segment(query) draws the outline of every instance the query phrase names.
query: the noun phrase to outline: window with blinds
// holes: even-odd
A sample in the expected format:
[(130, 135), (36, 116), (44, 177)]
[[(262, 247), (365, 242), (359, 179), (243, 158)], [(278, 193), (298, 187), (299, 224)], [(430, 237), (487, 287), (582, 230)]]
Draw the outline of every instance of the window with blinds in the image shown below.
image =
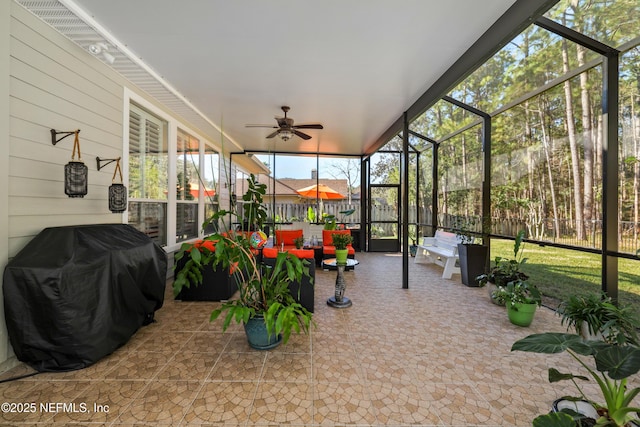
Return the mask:
[(157, 117), (132, 103), (130, 110), (129, 121), (129, 198), (140, 199), (167, 200), (168, 177), (167, 122)]
[(129, 118), (129, 198), (128, 223), (146, 234), (160, 245), (167, 245), (167, 229), (168, 167), (169, 162), (167, 137), (168, 129), (168, 123), (136, 105), (131, 103)]

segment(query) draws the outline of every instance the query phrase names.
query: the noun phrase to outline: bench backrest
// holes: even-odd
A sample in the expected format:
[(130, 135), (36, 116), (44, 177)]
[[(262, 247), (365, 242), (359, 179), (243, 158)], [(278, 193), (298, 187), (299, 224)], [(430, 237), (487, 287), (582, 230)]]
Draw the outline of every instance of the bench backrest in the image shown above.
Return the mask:
[(461, 238), (454, 233), (444, 231), (440, 230), (437, 230), (434, 237), (435, 240), (434, 245), (440, 247), (452, 250), (457, 254), (457, 245), (461, 242)]
[[(332, 236), (333, 238), (333, 234), (346, 234), (351, 235), (351, 231), (350, 229), (346, 229), (344, 230), (323, 230), (322, 233), (322, 238), (323, 246), (334, 246)], [(351, 247), (351, 244), (347, 245)]]
[(284, 245), (295, 245), (294, 241), (296, 238), (303, 237), (303, 229), (297, 229), (295, 230), (275, 230), (275, 244), (280, 245), (284, 243)]

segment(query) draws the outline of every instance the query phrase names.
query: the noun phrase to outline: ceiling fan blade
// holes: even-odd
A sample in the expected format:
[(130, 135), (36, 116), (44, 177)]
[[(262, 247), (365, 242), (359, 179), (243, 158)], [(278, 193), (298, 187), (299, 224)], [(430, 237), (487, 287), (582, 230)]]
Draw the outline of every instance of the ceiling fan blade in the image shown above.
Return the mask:
[(248, 124), (244, 126), (248, 128), (251, 127), (255, 127), (272, 128), (276, 129), (279, 127), (277, 126), (270, 125), (254, 124)]
[(319, 124), (302, 124), (293, 126), (291, 126), (295, 129), (323, 129), (323, 125)]
[(276, 136), (281, 131), (279, 130), (276, 131), (272, 133), (265, 137), (268, 138), (272, 138)]
[(298, 131), (294, 129), (293, 131), (295, 135), (296, 135), (305, 140), (311, 139), (311, 136), (308, 135), (304, 133)]

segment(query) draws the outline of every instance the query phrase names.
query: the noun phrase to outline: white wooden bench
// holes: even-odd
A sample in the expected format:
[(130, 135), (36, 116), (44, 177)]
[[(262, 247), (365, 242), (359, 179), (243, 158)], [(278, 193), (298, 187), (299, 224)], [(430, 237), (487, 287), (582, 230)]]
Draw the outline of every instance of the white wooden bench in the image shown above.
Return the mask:
[(444, 268), (442, 278), (450, 279), (454, 273), (460, 274), (459, 259), (457, 244), (461, 243), (460, 238), (453, 233), (437, 230), (434, 237), (424, 237), (421, 244), (418, 247), (414, 262), (417, 263), (434, 263)]

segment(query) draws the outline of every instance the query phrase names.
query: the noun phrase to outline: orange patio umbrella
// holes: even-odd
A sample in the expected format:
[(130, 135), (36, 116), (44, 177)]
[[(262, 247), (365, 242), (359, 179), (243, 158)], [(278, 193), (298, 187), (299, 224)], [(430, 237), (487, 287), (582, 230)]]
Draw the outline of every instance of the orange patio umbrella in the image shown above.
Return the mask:
[(343, 199), (347, 198), (335, 190), (324, 184), (317, 184), (300, 189), (295, 191), (301, 196), (314, 199), (318, 198), (322, 200), (333, 199)]

